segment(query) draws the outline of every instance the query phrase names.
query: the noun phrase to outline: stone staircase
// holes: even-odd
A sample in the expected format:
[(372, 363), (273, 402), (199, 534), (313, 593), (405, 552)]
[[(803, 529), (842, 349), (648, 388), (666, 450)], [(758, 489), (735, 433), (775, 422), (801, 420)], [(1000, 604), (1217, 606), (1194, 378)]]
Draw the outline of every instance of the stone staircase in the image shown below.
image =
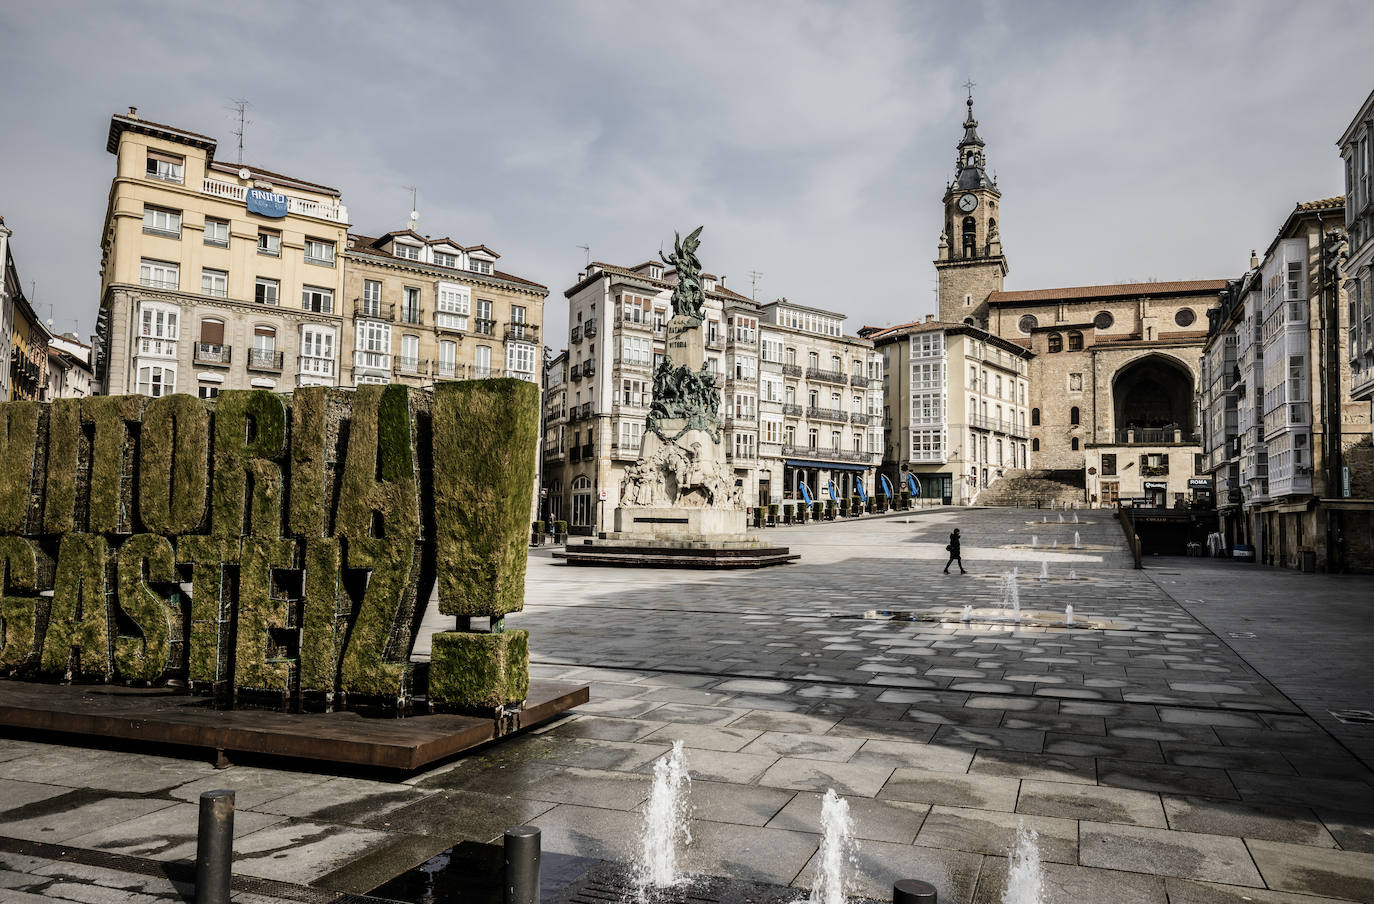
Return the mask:
[(1060, 507), (1064, 503), (1084, 505), (1086, 497), (1083, 471), (1077, 470), (1033, 470), (1011, 469), (1004, 472), (1002, 477), (988, 486), (974, 500), (974, 504), (988, 506), (1023, 506), (1034, 507), (1038, 501), (1044, 507)]

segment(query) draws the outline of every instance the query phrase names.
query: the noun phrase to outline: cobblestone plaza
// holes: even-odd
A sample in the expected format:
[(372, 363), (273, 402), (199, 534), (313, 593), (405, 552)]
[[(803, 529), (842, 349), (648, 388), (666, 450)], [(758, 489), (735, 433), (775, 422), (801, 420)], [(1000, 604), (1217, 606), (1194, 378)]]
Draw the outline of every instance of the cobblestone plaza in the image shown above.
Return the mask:
[[(0, 901), (180, 901), (176, 883), (156, 867), (194, 855), (196, 796), (210, 788), (236, 788), (237, 901), (330, 900), (334, 892), (364, 892), (462, 840), (491, 841), (513, 824), (539, 825), (545, 851), (620, 861), (631, 856), (652, 763), (680, 738), (686, 744), (694, 822), (684, 864), (690, 872), (808, 886), (818, 845), (820, 794), (831, 787), (849, 799), (860, 843), (858, 892), (885, 898), (896, 878), (921, 878), (938, 886), (941, 902), (998, 902), (1018, 820), (1039, 832), (1049, 902), (1104, 901), (1147, 904), (1374, 901), (1374, 726), (1332, 715), (1367, 708), (1374, 677), (1365, 612), (1374, 579), (1298, 575), (1209, 559), (1155, 559), (1133, 571), (1116, 522), (1109, 512), (1049, 513), (1027, 509), (945, 510), (772, 530), (767, 538), (803, 554), (801, 564), (736, 574), (567, 567), (540, 549), (531, 555), (526, 609), (508, 621), (530, 631), (535, 676), (590, 682), (592, 701), (554, 724), (398, 782), (371, 775), (325, 775), (254, 762), (219, 771), (198, 760), (0, 738)], [(1074, 614), (1105, 628), (1018, 627), (983, 618), (960, 624), (958, 609), (998, 607), (1002, 573), (1018, 567), (1022, 609)], [(948, 531), (961, 527), (966, 576), (940, 574)], [(920, 621), (882, 613), (936, 612), (946, 620)]]

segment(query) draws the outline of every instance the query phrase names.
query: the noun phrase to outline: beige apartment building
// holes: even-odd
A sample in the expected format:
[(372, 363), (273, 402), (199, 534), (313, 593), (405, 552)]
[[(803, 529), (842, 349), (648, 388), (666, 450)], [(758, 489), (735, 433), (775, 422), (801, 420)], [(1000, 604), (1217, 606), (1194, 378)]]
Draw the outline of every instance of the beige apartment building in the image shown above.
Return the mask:
[(342, 364), (347, 385), (394, 382), (427, 385), (442, 380), (508, 376), (538, 382), (541, 363), (540, 344), (544, 303), (549, 290), (542, 285), (495, 269), (499, 255), (484, 245), (464, 246), (450, 238), (431, 238), (408, 228), (375, 238), (350, 234), (344, 258), (345, 292)]
[(886, 328), (865, 328), (860, 334), (872, 340), (884, 362), (884, 392), (887, 402), (885, 457), (885, 476), (897, 493), (914, 481), (922, 501), (949, 504), (967, 504), (1009, 470), (1028, 468), (1029, 361), (1034, 356), (1028, 349), (968, 324), (939, 321), (929, 314), (925, 321)]
[(117, 160), (102, 237), (101, 306), (97, 325), (96, 376), (105, 394), (138, 393), (157, 396), (179, 391), (213, 399), (221, 389), (255, 387), (287, 392), (299, 385), (339, 385), (338, 354), (343, 331), (340, 303), (344, 285), (341, 255), (347, 236), (347, 214), (338, 190), (257, 167), (216, 161), (216, 139), (141, 119), (134, 108), (111, 119), (106, 148)]

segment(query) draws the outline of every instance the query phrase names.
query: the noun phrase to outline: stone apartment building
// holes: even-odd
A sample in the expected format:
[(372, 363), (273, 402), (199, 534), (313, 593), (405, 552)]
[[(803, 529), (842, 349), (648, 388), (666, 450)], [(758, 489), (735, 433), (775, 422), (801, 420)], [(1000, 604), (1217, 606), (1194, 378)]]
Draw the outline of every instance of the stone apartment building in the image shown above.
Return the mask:
[(47, 397), (49, 331), (38, 317), (24, 291), (14, 259), (11, 243), (12, 232), (0, 216), (0, 264), (3, 268), (0, 281), (0, 399), (17, 400), (40, 400)]
[(566, 519), (564, 484), (569, 453), (568, 444), (569, 429), (568, 408), (568, 350), (564, 349), (546, 361), (543, 368), (542, 418), (539, 492), (541, 497), (538, 517), (551, 523)]
[[(843, 335), (843, 315), (781, 300), (761, 305), (725, 287), (723, 279), (704, 273), (706, 366), (716, 373), (721, 396), (722, 439), (737, 487), (751, 506), (802, 498), (802, 483), (814, 500), (826, 499), (832, 482), (837, 498), (871, 488), (880, 453), (880, 361), (867, 340)], [(564, 294), (569, 300), (569, 346), (552, 366), (566, 366), (566, 378), (554, 373), (546, 384), (546, 432), (543, 483), (546, 510), (561, 513), (573, 532), (590, 533), (603, 528), (618, 502), (626, 470), (639, 456), (653, 389), (653, 371), (664, 354), (674, 273), (656, 261), (628, 268), (594, 262)]]
[(886, 328), (867, 327), (860, 331), (883, 356), (886, 436), (884, 472), (895, 491), (908, 483), (906, 474), (914, 475), (922, 500), (952, 504), (970, 504), (981, 490), (1011, 469), (1026, 469), (1029, 457), (1029, 363), (1033, 355), (1028, 349), (968, 324), (939, 321), (929, 314), (925, 321)]
[[(758, 307), (759, 327), (759, 459), (756, 495), (759, 504), (804, 500), (802, 483), (814, 501), (829, 500), (832, 484), (837, 500), (878, 493), (877, 469), (882, 459), (883, 360), (870, 339), (844, 334), (845, 315), (780, 299)], [(747, 391), (747, 378), (739, 391)]]
[(1204, 314), (1226, 282), (1215, 280), (1072, 287), (1024, 291), (1003, 291), (1003, 279), (1010, 272), (997, 223), (1002, 196), (998, 184), (988, 175), (984, 140), (979, 136), (970, 98), (964, 134), (958, 145), (955, 176), (943, 194), (943, 228), (934, 265), (939, 278), (939, 321), (975, 326), (1029, 350), (1030, 469), (1052, 471), (1081, 488), (1083, 501), (1107, 506), (1122, 498), (1157, 506), (1182, 505), (1201, 482), (1193, 398), (1198, 378), (1198, 359), (1206, 332)]
[(1216, 480), (1223, 522), (1230, 530), (1229, 542), (1253, 544), (1260, 561), (1283, 567), (1337, 571), (1373, 569), (1374, 451), (1370, 449), (1368, 405), (1353, 398), (1348, 348), (1351, 310), (1336, 271), (1336, 255), (1346, 218), (1343, 197), (1298, 204), (1264, 254), (1244, 277), (1230, 283), (1213, 318), (1204, 359), (1204, 385), (1200, 394), (1208, 466)]
[(1370, 93), (1338, 142), (1343, 162), (1346, 192), (1345, 229), (1348, 245), (1344, 271), (1344, 286), (1347, 294), (1349, 330), (1347, 352), (1351, 375), (1351, 398), (1367, 402), (1374, 408), (1374, 92)]
[(376, 237), (350, 235), (343, 257), (344, 271), (343, 378), (347, 385), (394, 382), (428, 386), (436, 381), (509, 376), (538, 382), (541, 363), (540, 344), (544, 303), (548, 290), (545, 286), (496, 269), (497, 253), (483, 245), (464, 246), (450, 238), (431, 238), (410, 228)]
[(341, 308), (348, 216), (337, 189), (255, 167), (217, 161), (215, 138), (142, 119), (134, 109), (111, 117), (106, 150), (117, 158), (102, 235), (101, 296), (94, 370), (105, 394), (186, 392), (213, 399), (221, 389), (258, 387), (287, 392), (299, 385), (340, 385), (339, 350), (345, 335)]

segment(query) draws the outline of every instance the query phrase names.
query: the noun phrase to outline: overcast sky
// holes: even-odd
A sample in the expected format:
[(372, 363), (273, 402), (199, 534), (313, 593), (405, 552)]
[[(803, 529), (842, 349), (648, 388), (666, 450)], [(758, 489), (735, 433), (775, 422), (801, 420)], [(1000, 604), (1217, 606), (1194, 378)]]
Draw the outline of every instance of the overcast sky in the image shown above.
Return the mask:
[(236, 2), (228, 3), (6, 3), (0, 9), (0, 198), (23, 283), (36, 282), (39, 315), (89, 334), (98, 308), (100, 233), (115, 159), (104, 148), (110, 115), (136, 105), (140, 116), (219, 138), (218, 159), (235, 160), (231, 97), (250, 100), (245, 163), (341, 188), (355, 232), (374, 234), (406, 225), (411, 183), (419, 186), (420, 231), (496, 249), (502, 269), (549, 285), (550, 336), (566, 337), (566, 289), (585, 258), (629, 265), (651, 258), (673, 234), (703, 224), (703, 264), (747, 296), (753, 269), (760, 301), (778, 297), (849, 314), (847, 328), (905, 321), (935, 310), (933, 260), (970, 77), (988, 157), (1004, 195), (1001, 228), (1012, 288), (1238, 276), (1296, 203), (1342, 192), (1336, 141), (1374, 84), (1374, 5), (1367, 2), (1063, 3), (542, 2), (443, 4)]

